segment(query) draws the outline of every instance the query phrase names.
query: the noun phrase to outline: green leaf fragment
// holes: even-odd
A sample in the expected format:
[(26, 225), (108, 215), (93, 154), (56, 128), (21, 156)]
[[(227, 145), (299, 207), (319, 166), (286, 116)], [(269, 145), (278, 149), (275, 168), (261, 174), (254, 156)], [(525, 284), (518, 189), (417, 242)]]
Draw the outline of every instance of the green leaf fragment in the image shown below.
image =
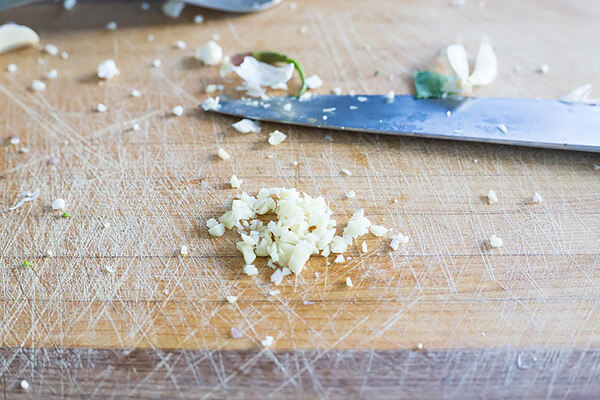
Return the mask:
[(33, 263), (28, 261), (29, 260), (25, 260), (23, 263), (23, 267), (28, 267), (33, 266)]
[(418, 99), (437, 98), (441, 98), (453, 93), (444, 90), (444, 86), (449, 82), (455, 79), (451, 76), (438, 73), (434, 71), (425, 70), (417, 72), (414, 76), (414, 82), (416, 93), (415, 97)]
[(69, 213), (65, 212), (64, 211), (61, 215), (61, 218), (69, 218), (72, 216)]
[(293, 64), (295, 69), (298, 73), (301, 79), (302, 86), (298, 93), (297, 92), (296, 97), (300, 97), (307, 89), (306, 79), (302, 68), (298, 62), (294, 59), (290, 58), (286, 55), (280, 53), (269, 51), (255, 51), (251, 53), (253, 57), (260, 61), (271, 64), (274, 64), (280, 62)]

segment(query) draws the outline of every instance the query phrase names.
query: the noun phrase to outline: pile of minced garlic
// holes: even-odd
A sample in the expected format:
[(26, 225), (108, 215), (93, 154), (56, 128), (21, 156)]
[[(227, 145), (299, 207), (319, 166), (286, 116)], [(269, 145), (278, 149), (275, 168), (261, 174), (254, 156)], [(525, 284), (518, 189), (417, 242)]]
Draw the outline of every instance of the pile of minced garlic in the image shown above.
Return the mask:
[[(365, 216), (362, 209), (354, 213), (343, 230), (342, 236), (336, 235), (336, 221), (331, 217), (333, 213), (323, 197), (314, 198), (306, 194), (302, 194), (295, 189), (279, 188), (262, 188), (255, 198), (244, 192), (233, 200), (231, 209), (218, 219), (212, 218), (207, 221), (208, 232), (214, 236), (222, 236), (226, 229), (237, 228), (242, 240), (236, 243), (236, 248), (243, 254), (245, 265), (243, 271), (249, 275), (256, 275), (258, 271), (253, 263), (257, 257), (269, 257), (267, 264), (276, 270), (270, 280), (276, 284), (280, 283), (282, 278), (292, 272), (298, 274), (302, 271), (311, 256), (319, 254), (326, 257), (333, 253), (339, 254), (344, 253), (353, 241), (369, 232), (378, 237), (386, 236), (388, 228), (372, 224)], [(276, 218), (266, 223), (256, 217), (274, 212)]]

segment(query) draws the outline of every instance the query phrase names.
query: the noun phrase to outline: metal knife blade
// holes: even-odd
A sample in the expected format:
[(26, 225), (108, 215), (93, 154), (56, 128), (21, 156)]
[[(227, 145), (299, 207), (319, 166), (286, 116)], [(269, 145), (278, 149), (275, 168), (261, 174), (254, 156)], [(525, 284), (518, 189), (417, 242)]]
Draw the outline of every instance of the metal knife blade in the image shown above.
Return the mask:
[(303, 100), (292, 97), (276, 97), (265, 100), (231, 100), (227, 98), (220, 98), (221, 108), (215, 112), (253, 119), (320, 128), (430, 138), (483, 142), (535, 147), (600, 152), (600, 107), (586, 104), (569, 104), (554, 100), (495, 98), (449, 97), (445, 99), (416, 100), (412, 95), (399, 95), (390, 103), (383, 95), (360, 96), (338, 95), (319, 95)]

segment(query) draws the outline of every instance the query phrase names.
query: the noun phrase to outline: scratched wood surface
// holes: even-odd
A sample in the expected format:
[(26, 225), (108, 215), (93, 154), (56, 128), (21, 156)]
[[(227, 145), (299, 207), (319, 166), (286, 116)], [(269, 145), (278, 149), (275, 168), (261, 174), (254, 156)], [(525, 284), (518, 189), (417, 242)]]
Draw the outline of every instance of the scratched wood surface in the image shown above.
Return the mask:
[[(411, 92), (410, 73), (429, 64), (441, 48), (461, 37), (473, 55), (483, 34), (490, 36), (501, 63), (497, 81), (479, 95), (556, 98), (589, 81), (600, 89), (599, 10), (598, 3), (546, 1), (469, 2), (463, 7), (452, 7), (447, 1), (302, 1), (294, 11), (285, 3), (261, 14), (232, 16), (188, 8), (177, 21), (165, 19), (156, 8), (143, 13), (137, 5), (79, 5), (69, 13), (55, 6), (29, 7), (0, 14), (0, 22), (13, 21), (35, 27), (43, 41), (70, 53), (67, 61), (29, 49), (0, 56), (0, 68), (15, 62), (17, 74), (0, 73), (0, 120), (3, 140), (17, 133), (20, 145), (3, 144), (0, 154), (0, 326), (2, 387), (5, 396), (84, 397), (211, 397), (261, 398), (267, 389), (295, 398), (373, 397), (379, 387), (386, 386), (380, 397), (393, 397), (402, 386), (406, 397), (422, 397), (597, 397), (600, 332), (600, 208), (598, 155), (324, 131), (263, 123), (263, 133), (240, 135), (230, 127), (235, 120), (197, 111), (208, 83), (225, 84), (224, 93), (236, 95), (237, 79), (219, 77), (218, 68), (202, 66), (192, 58), (195, 50), (217, 33), (227, 54), (257, 49), (275, 49), (299, 58), (308, 74), (317, 73), (326, 83), (316, 92), (327, 93), (336, 86), (359, 93)], [(358, 207), (373, 221), (406, 233), (412, 240), (399, 251), (390, 252), (389, 241), (366, 236), (368, 252), (351, 249), (347, 263), (326, 265), (324, 258), (314, 258), (302, 275), (284, 281), (279, 296), (269, 296), (269, 269), (259, 262), (259, 277), (241, 275), (242, 259), (234, 248), (235, 234), (213, 239), (204, 228), (205, 221), (224, 212), (237, 192), (227, 185), (232, 173), (245, 180), (242, 188), (251, 194), (267, 186), (294, 187), (329, 200), (341, 227)], [(114, 57), (122, 74), (101, 84), (93, 77), (98, 63)], [(27, 87), (53, 67), (60, 73), (42, 93), (32, 93)], [(40, 199), (9, 212), (19, 193), (40, 187)], [(62, 220), (47, 209), (56, 197), (65, 197), (71, 218)], [(272, 149), (266, 142), (267, 132), (277, 128), (290, 135), (284, 143)], [(504, 239), (504, 248), (492, 251), (484, 243), (493, 232)], [(319, 376), (348, 362), (351, 367), (323, 382)], [(260, 340), (268, 334), (276, 338), (271, 350), (260, 350)], [(217, 147), (223, 147), (233, 156), (229, 162), (215, 158)], [(490, 207), (483, 198), (493, 188), (500, 202)], [(169, 116), (169, 110), (180, 103), (186, 110), (181, 118)], [(17, 387), (23, 377), (34, 385), (28, 394)], [(544, 197), (542, 206), (529, 202), (535, 190)], [(114, 33), (102, 29), (112, 19), (120, 26)], [(189, 257), (176, 256), (181, 244), (190, 247)], [(248, 369), (262, 373), (263, 386), (256, 383)], [(99, 101), (109, 106), (106, 114), (93, 111)], [(192, 24), (194, 14), (204, 13), (205, 24)], [(229, 294), (240, 296), (235, 305), (223, 301)], [(343, 193), (353, 188), (357, 199), (346, 200)], [(232, 326), (244, 333), (241, 339), (232, 339)], [(173, 47), (178, 39), (188, 43), (184, 51)], [(542, 63), (550, 66), (548, 74), (535, 72)], [(350, 276), (356, 287), (345, 288), (345, 277)], [(342, 167), (353, 171), (351, 178), (340, 175)], [(162, 59), (162, 68), (150, 67), (155, 58)], [(142, 92), (141, 98), (130, 98), (132, 88)], [(412, 368), (424, 375), (404, 376)], [(489, 388), (485, 393), (471, 390), (476, 386)], [(425, 353), (413, 350), (422, 342)], [(20, 269), (26, 259), (34, 266)], [(451, 372), (464, 372), (464, 381)]]

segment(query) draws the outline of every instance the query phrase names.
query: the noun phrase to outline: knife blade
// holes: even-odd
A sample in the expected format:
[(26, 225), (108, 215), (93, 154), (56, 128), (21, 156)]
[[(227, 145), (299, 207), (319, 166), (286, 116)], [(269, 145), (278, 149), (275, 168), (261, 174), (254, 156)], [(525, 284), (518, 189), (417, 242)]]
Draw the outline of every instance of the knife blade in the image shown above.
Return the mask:
[(248, 99), (232, 100), (226, 97), (220, 99), (220, 108), (215, 112), (252, 119), (319, 128), (429, 138), (471, 141), (523, 146), (596, 152), (600, 152), (600, 107), (586, 104), (570, 104), (555, 100), (496, 98), (481, 98), (450, 96), (444, 99), (428, 99), (418, 100), (410, 95), (395, 96), (394, 101), (389, 101), (382, 95), (357, 96), (343, 95), (316, 95), (301, 100), (295, 97), (275, 97), (265, 100)]

